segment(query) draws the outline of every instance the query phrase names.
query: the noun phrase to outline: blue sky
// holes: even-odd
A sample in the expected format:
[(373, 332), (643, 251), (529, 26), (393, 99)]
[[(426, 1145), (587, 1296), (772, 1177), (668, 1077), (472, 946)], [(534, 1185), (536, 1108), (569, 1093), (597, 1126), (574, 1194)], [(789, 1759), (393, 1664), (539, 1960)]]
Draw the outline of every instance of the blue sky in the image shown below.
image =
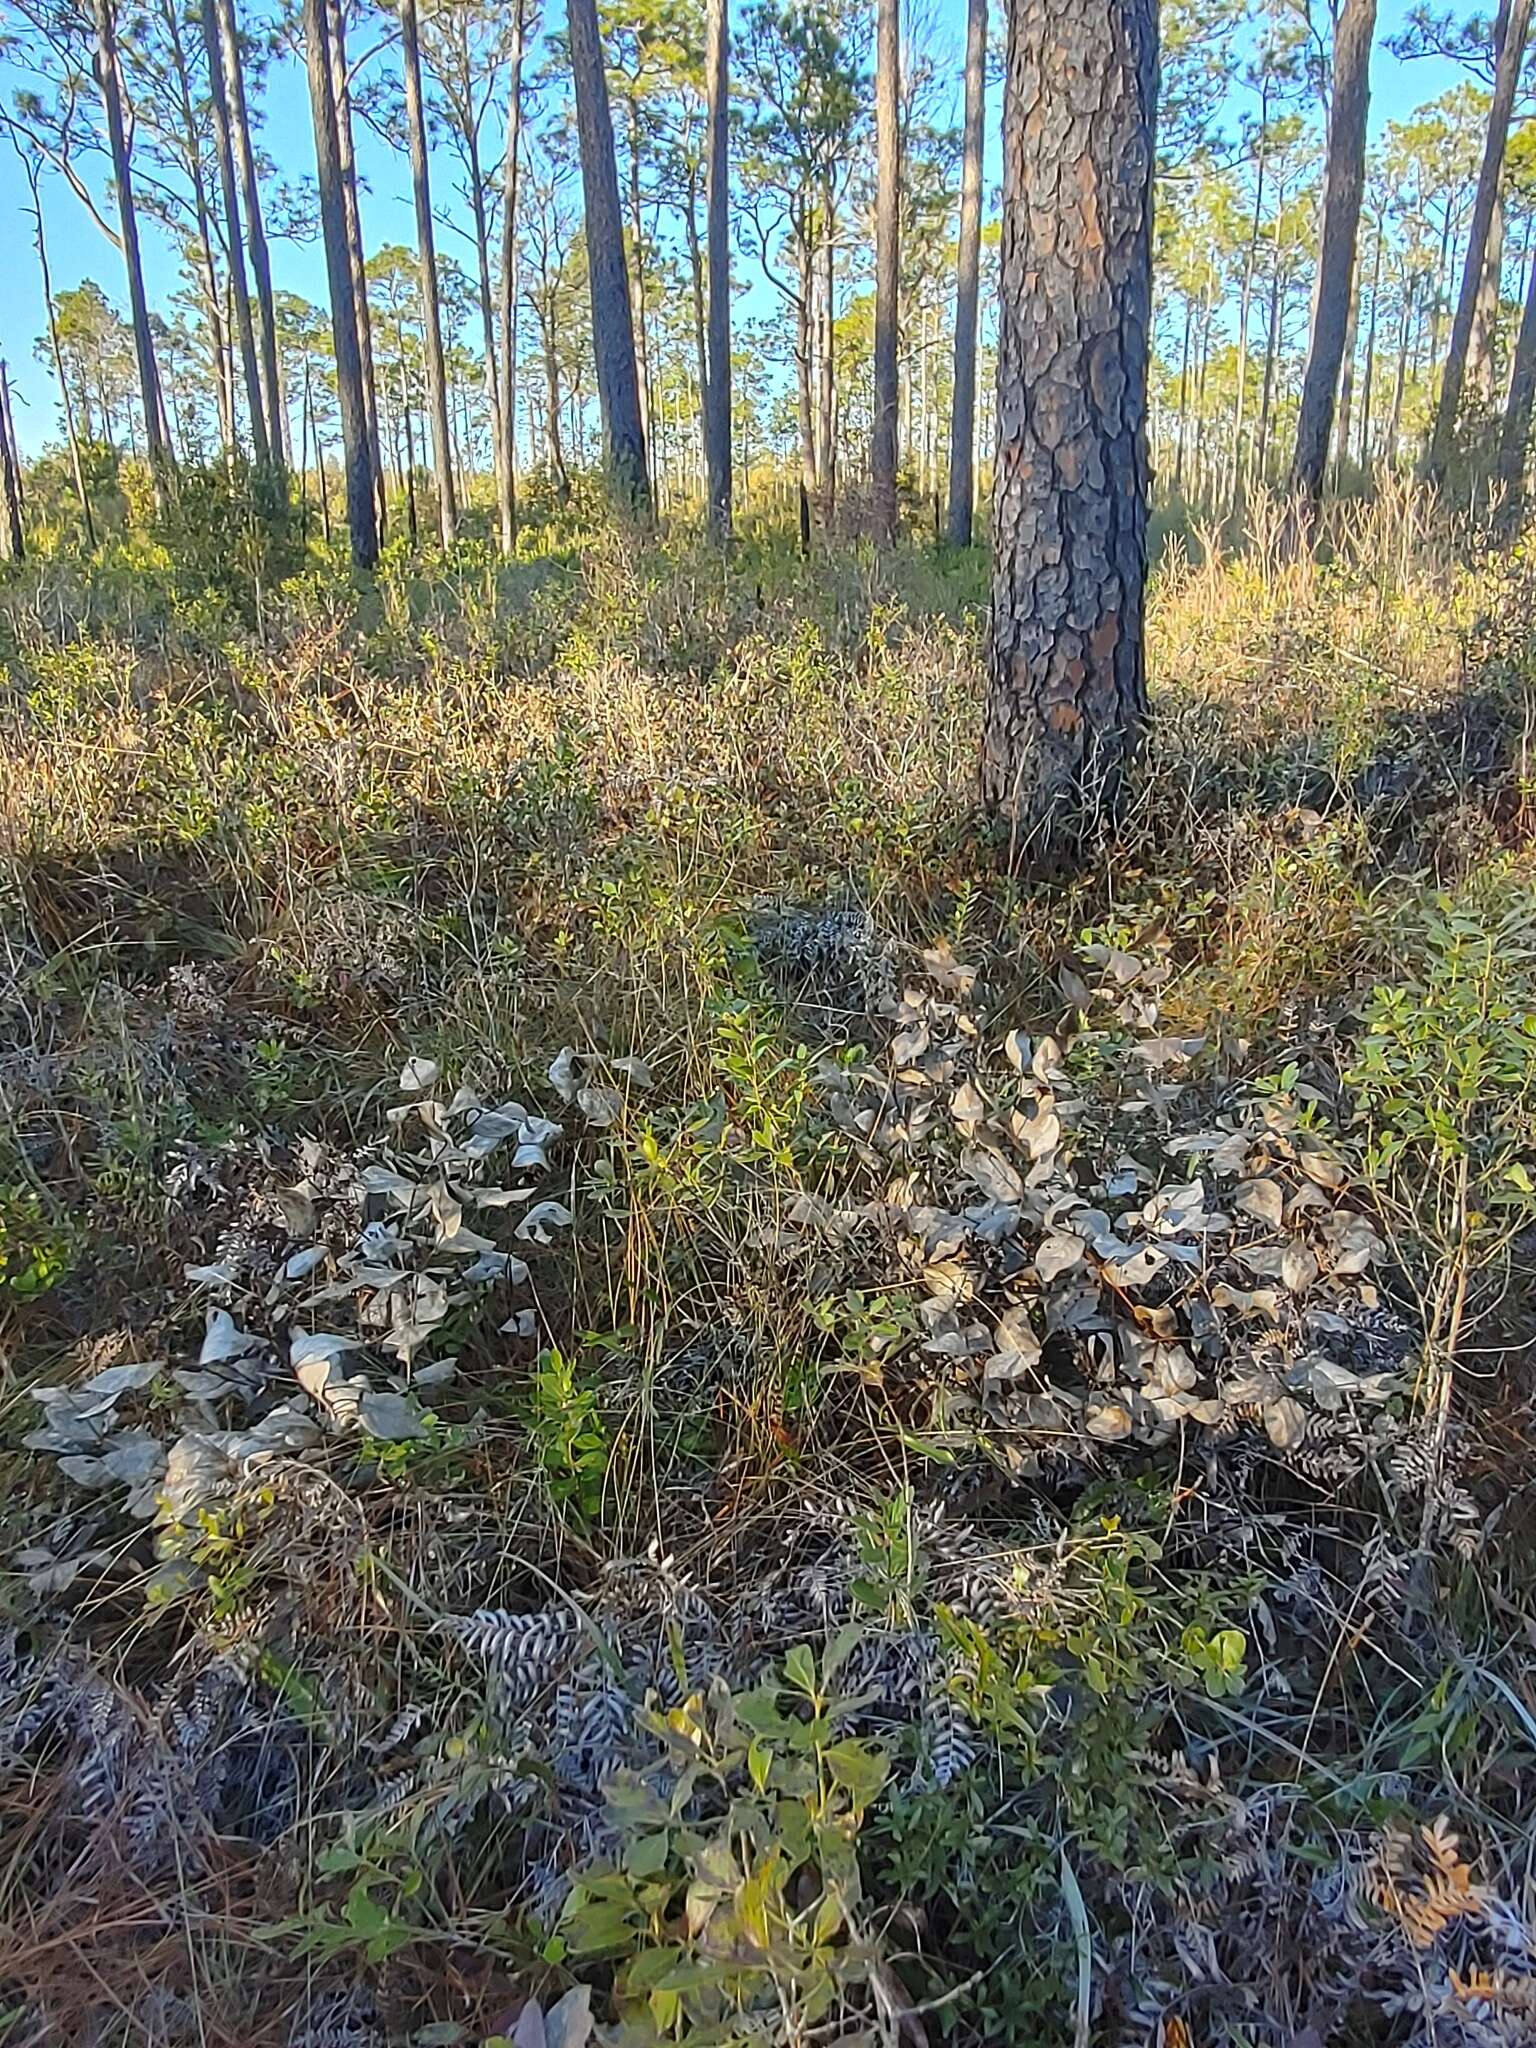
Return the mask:
[[(18, 438), (28, 454), (57, 434), (52, 378), (34, 356), (34, 340), (44, 331), (44, 307), (31, 246), (30, 221), (23, 212), (25, 181), (11, 151), (0, 145), (0, 218), (5, 224), (6, 291), (0, 309), (0, 347), (11, 376)], [(44, 203), (56, 289), (94, 277), (119, 306), (126, 302), (120, 258), (61, 180), (49, 175), (44, 184)], [(1372, 131), (1455, 84), (1462, 73), (1439, 61), (1403, 63), (1384, 47), (1407, 13), (1409, 0), (1383, 0), (1372, 78)], [(272, 67), (260, 108), (264, 148), (288, 180), (313, 172), (313, 150), (306, 82), (297, 62), (286, 58)], [(367, 185), (363, 200), (365, 236), (370, 252), (385, 242), (411, 243), (414, 234), (406, 165), (358, 123), (359, 160)], [(272, 259), (277, 285), (324, 303), (324, 265), (318, 241), (275, 240)], [(152, 302), (162, 305), (176, 283), (176, 262), (166, 239), (151, 222), (145, 230), (145, 251)], [(940, 0), (935, 12), (939, 35), (952, 43), (953, 65), (940, 65), (940, 75), (955, 78), (957, 97), (964, 35), (964, 0)], [(446, 162), (434, 186), (434, 202), (452, 219), (454, 207)], [(465, 263), (470, 247), (450, 230), (441, 235), (439, 248)], [(8, 102), (21, 74), (0, 62), (0, 88)], [(988, 109), (995, 156), (996, 104)], [(1234, 128), (1243, 97), (1235, 95), (1232, 110)]]

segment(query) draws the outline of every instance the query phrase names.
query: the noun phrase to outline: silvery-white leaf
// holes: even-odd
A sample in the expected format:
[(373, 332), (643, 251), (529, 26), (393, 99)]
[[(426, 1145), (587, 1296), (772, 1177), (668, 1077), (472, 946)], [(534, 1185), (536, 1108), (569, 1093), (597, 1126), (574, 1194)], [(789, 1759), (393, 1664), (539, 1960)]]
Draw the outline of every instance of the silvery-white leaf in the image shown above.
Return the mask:
[(419, 1406), (407, 1397), (388, 1391), (363, 1391), (358, 1402), (358, 1419), (363, 1432), (378, 1440), (391, 1442), (418, 1439), (428, 1434)]
[(545, 1148), (541, 1145), (524, 1141), (517, 1146), (510, 1163), (514, 1171), (546, 1171), (550, 1163)]
[(1210, 1232), (1227, 1227), (1227, 1218), (1206, 1211), (1204, 1182), (1198, 1178), (1186, 1184), (1159, 1189), (1140, 1212), (1146, 1225), (1160, 1234), (1170, 1236)]
[(371, 1195), (386, 1196), (394, 1200), (401, 1206), (408, 1207), (416, 1200), (420, 1192), (419, 1184), (402, 1173), (378, 1163), (373, 1163), (364, 1167), (357, 1179), (358, 1190), (365, 1196)]
[(1149, 1382), (1164, 1393), (1186, 1393), (1198, 1383), (1199, 1369), (1181, 1344), (1167, 1344), (1156, 1347), (1153, 1371)]
[(58, 1470), (77, 1485), (90, 1490), (97, 1490), (110, 1484), (113, 1476), (103, 1458), (99, 1456), (67, 1455), (58, 1459)]
[(1370, 1265), (1385, 1254), (1386, 1246), (1367, 1218), (1355, 1212), (1337, 1211), (1322, 1223), (1322, 1236), (1332, 1252), (1332, 1269), (1341, 1276), (1354, 1277), (1364, 1273)]
[(548, 1069), (548, 1079), (561, 1098), (568, 1103), (574, 1102), (586, 1063), (585, 1058), (570, 1046), (564, 1046), (557, 1055)]
[(504, 1280), (516, 1285), (525, 1283), (529, 1276), (529, 1269), (526, 1263), (512, 1254), (491, 1249), (481, 1255), (464, 1271), (462, 1278), (468, 1285), (483, 1284)]
[(536, 1311), (530, 1307), (517, 1311), (498, 1328), (500, 1333), (526, 1339), (533, 1339), (537, 1333), (537, 1320)]
[(390, 1295), (390, 1332), (383, 1347), (406, 1363), (447, 1316), (448, 1292), (441, 1282), (429, 1275), (419, 1274), (410, 1277), (407, 1284)]
[(348, 1377), (340, 1372), (334, 1358), (318, 1355), (301, 1362), (294, 1371), (300, 1387), (318, 1405), (336, 1428), (347, 1429), (357, 1426), (361, 1398), (369, 1391), (367, 1379), (361, 1374)]
[(1337, 1411), (1347, 1399), (1359, 1395), (1360, 1376), (1320, 1354), (1310, 1354), (1298, 1359), (1286, 1375), (1286, 1385), (1295, 1392), (1309, 1394), (1327, 1412)]
[(1305, 1411), (1293, 1397), (1286, 1395), (1266, 1407), (1264, 1414), (1265, 1427), (1270, 1440), (1279, 1450), (1293, 1449), (1305, 1439), (1308, 1425)]
[(1035, 1271), (1042, 1284), (1048, 1285), (1064, 1273), (1081, 1264), (1084, 1257), (1084, 1246), (1078, 1237), (1059, 1233), (1044, 1239), (1035, 1254), (1034, 1265)]
[(414, 1367), (412, 1375), (412, 1384), (416, 1387), (427, 1387), (448, 1384), (457, 1376), (458, 1362), (456, 1358), (446, 1358)]
[(552, 1242), (553, 1230), (571, 1225), (573, 1219), (572, 1212), (559, 1202), (551, 1200), (537, 1204), (527, 1212), (516, 1228), (515, 1235), (519, 1240), (546, 1245)]
[(594, 2031), (591, 2013), (591, 1987), (581, 1983), (566, 1991), (543, 2017), (545, 2048), (588, 2048)]
[(616, 1121), (623, 1109), (623, 1098), (617, 1090), (605, 1085), (587, 1083), (577, 1091), (576, 1103), (590, 1124), (600, 1128), (606, 1128)]
[(1346, 1184), (1347, 1176), (1344, 1166), (1332, 1152), (1315, 1140), (1310, 1141), (1298, 1136), (1298, 1163), (1303, 1173), (1318, 1186), (1335, 1192)]
[(260, 1459), (290, 1454), (314, 1447), (323, 1439), (313, 1416), (289, 1403), (282, 1403), (246, 1430), (223, 1435), (216, 1439), (239, 1464), (247, 1464)]
[[(138, 1391), (149, 1385), (165, 1365), (164, 1359), (126, 1363), (105, 1368), (90, 1377), (77, 1392), (78, 1413), (97, 1413), (113, 1405), (126, 1393)], [(37, 1397), (41, 1400), (44, 1390), (37, 1389)]]
[(493, 1209), (502, 1209), (527, 1200), (535, 1191), (532, 1186), (509, 1188), (496, 1187), (471, 1190), (469, 1198), (475, 1206)]
[(441, 1251), (463, 1255), (481, 1255), (495, 1252), (494, 1242), (465, 1227), (460, 1226), (451, 1237), (440, 1239), (435, 1249)]
[(240, 1383), (229, 1371), (205, 1371), (194, 1369), (178, 1369), (171, 1376), (193, 1400), (213, 1404), (242, 1390)]
[(968, 1079), (954, 1093), (951, 1099), (951, 1112), (956, 1122), (963, 1125), (979, 1123), (984, 1120), (988, 1112), (987, 1100), (973, 1081)]
[(1022, 1211), (1019, 1206), (992, 1199), (985, 1204), (969, 1206), (963, 1214), (976, 1238), (983, 1243), (995, 1245), (1003, 1243), (1017, 1231), (1022, 1220)]
[(547, 1148), (562, 1135), (563, 1125), (558, 1121), (536, 1115), (527, 1115), (523, 1117), (520, 1142)]
[(997, 1321), (995, 1337), (998, 1350), (1038, 1360), (1041, 1353), (1040, 1341), (1035, 1332), (1027, 1306), (1017, 1305), (1007, 1310)]
[(218, 1287), (237, 1287), (240, 1283), (240, 1276), (234, 1264), (227, 1259), (219, 1262), (203, 1265), (188, 1264), (183, 1267), (184, 1276), (191, 1284)]
[(1282, 1284), (1293, 1294), (1302, 1295), (1318, 1276), (1319, 1267), (1316, 1255), (1299, 1239), (1295, 1239), (1285, 1249), (1282, 1260), (1281, 1275)]
[(1203, 1037), (1181, 1038), (1164, 1036), (1139, 1040), (1132, 1047), (1134, 1054), (1150, 1067), (1185, 1064), (1204, 1048), (1206, 1041)]
[(1285, 1193), (1279, 1181), (1266, 1178), (1247, 1181), (1238, 1187), (1233, 1197), (1233, 1204), (1240, 1211), (1277, 1230), (1283, 1227), (1285, 1218)]
[(1273, 1280), (1282, 1280), (1286, 1258), (1286, 1249), (1278, 1245), (1250, 1245), (1235, 1247), (1235, 1255), (1239, 1262), (1251, 1272)]
[(918, 1023), (899, 1033), (892, 1039), (890, 1051), (893, 1064), (898, 1068), (909, 1067), (927, 1051), (931, 1042), (931, 1034), (926, 1023)]
[(993, 1202), (1017, 1203), (1023, 1195), (1023, 1181), (1015, 1169), (997, 1152), (982, 1146), (969, 1146), (961, 1153), (960, 1168)]
[[(1093, 1248), (1104, 1260), (1108, 1275), (1116, 1285), (1136, 1287), (1145, 1284), (1157, 1275), (1169, 1262), (1168, 1252), (1162, 1248), (1149, 1245), (1133, 1247), (1117, 1240), (1101, 1240)], [(1110, 1244), (1110, 1250), (1106, 1253), (1103, 1247)]]
[(548, 2048), (542, 2008), (537, 1999), (529, 1999), (524, 2004), (519, 2013), (509, 2041), (509, 2048)]
[(1220, 1136), (1209, 1152), (1207, 1162), (1212, 1172), (1224, 1178), (1240, 1175), (1247, 1164), (1252, 1142), (1247, 1133), (1235, 1132)]
[(327, 1253), (323, 1244), (300, 1249), (284, 1262), (276, 1277), (278, 1281), (292, 1283), (302, 1280), (324, 1263)]
[(1098, 1440), (1108, 1442), (1122, 1441), (1131, 1434), (1134, 1424), (1129, 1408), (1120, 1403), (1108, 1403), (1100, 1405), (1090, 1405), (1087, 1410), (1085, 1424), (1088, 1433)]
[(412, 1055), (406, 1062), (400, 1073), (399, 1086), (402, 1093), (421, 1093), (435, 1085), (440, 1076), (440, 1068), (437, 1062), (427, 1057)]
[(329, 1366), (342, 1356), (359, 1348), (356, 1338), (341, 1334), (322, 1332), (293, 1332), (290, 1341), (290, 1365), (297, 1374), (301, 1368), (319, 1365)]
[(1108, 1198), (1122, 1198), (1135, 1193), (1141, 1183), (1141, 1176), (1138, 1168), (1133, 1163), (1114, 1170), (1104, 1177), (1101, 1191)]
[(482, 1160), (508, 1139), (521, 1137), (527, 1125), (527, 1118), (520, 1105), (510, 1104), (500, 1108), (483, 1110), (474, 1116), (458, 1148), (467, 1160)]
[(111, 1440), (101, 1459), (113, 1478), (131, 1486), (159, 1478), (165, 1468), (166, 1452), (160, 1442), (147, 1431), (136, 1429), (121, 1432)]
[(242, 1359), (263, 1348), (263, 1339), (238, 1327), (229, 1313), (219, 1307), (208, 1310), (206, 1332), (198, 1357), (198, 1364), (202, 1367)]
[(628, 1055), (612, 1059), (609, 1063), (611, 1069), (629, 1081), (631, 1085), (641, 1090), (647, 1090), (654, 1086), (652, 1072), (647, 1062), (637, 1055)]

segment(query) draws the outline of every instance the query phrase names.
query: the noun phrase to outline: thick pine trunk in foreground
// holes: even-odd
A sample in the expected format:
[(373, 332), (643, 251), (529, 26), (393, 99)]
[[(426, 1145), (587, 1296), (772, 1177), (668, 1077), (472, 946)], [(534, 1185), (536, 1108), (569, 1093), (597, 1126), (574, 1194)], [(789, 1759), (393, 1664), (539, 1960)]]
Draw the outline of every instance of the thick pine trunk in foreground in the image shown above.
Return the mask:
[(593, 337), (606, 469), (611, 496), (618, 509), (649, 524), (652, 504), (635, 348), (635, 333), (626, 268), (613, 135), (595, 0), (568, 0), (568, 30), (582, 174)]
[(886, 545), (895, 541), (897, 525), (898, 341), (900, 161), (900, 0), (878, 0), (876, 99), (877, 161), (876, 229), (876, 294), (873, 348), (874, 413), (871, 458), (872, 499), (876, 538)]
[(1497, 204), (1506, 144), (1531, 18), (1532, 0), (1506, 0), (1500, 15), (1494, 88), (1458, 295), (1424, 475), (1431, 483), (1442, 483), (1451, 457), (1467, 374), (1468, 355), (1483, 289), (1488, 242)]
[(445, 550), (453, 547), (457, 519), (430, 188), (427, 137), (422, 86), (416, 0), (399, 0), (402, 66), (423, 312), (423, 341), (434, 467), (437, 487), (440, 539)]
[(973, 457), (978, 316), (981, 205), (985, 106), (987, 0), (969, 0), (966, 57), (961, 192), (957, 265), (954, 355), (946, 536), (951, 547), (970, 546), (974, 505)]
[(1039, 852), (1109, 801), (1146, 718), (1143, 635), (1148, 469), (1145, 428), (1150, 323), (1153, 135), (1157, 70), (1156, 0), (1015, 0), (1010, 10), (1003, 129), (1003, 191), (991, 649), (981, 768), (982, 791), (989, 808), (1009, 824), (1014, 855)]
[(707, 113), (705, 142), (708, 278), (708, 294), (704, 432), (709, 527), (717, 540), (728, 540), (732, 530), (731, 337), (729, 209), (729, 32), (728, 0), (708, 0), (705, 60)]
[(319, 202), (331, 311), (337, 386), (343, 442), (343, 467), (348, 524), (353, 562), (360, 568), (373, 569), (378, 555), (374, 457), (359, 336), (358, 315), (339, 141), (327, 0), (303, 0), (303, 31), (315, 137)]
[(1323, 216), (1312, 328), (1300, 402), (1290, 485), (1305, 506), (1315, 507), (1321, 496), (1334, 419), (1350, 311), (1358, 229), (1364, 183), (1370, 56), (1376, 18), (1376, 0), (1344, 0), (1334, 35), (1332, 100), (1330, 105)]

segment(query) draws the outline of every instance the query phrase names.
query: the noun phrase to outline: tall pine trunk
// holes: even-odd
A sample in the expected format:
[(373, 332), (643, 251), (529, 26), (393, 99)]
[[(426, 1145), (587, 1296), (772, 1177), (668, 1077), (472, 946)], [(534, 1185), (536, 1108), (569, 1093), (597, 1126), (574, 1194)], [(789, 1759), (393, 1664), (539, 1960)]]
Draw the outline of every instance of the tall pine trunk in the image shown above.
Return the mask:
[(1348, 458), (1350, 430), (1353, 410), (1354, 366), (1358, 343), (1358, 329), (1362, 283), (1357, 253), (1342, 358), (1333, 442), (1335, 471), (1337, 478)]
[(732, 530), (732, 410), (729, 202), (729, 0), (708, 0), (705, 59), (706, 87), (706, 233), (708, 264), (707, 371), (704, 395), (707, 511), (710, 529), (718, 541), (728, 540)]
[(208, 190), (203, 163), (203, 139), (193, 100), (191, 78), (177, 0), (160, 0), (160, 22), (165, 32), (170, 55), (192, 199), (196, 247), (213, 354), (215, 396), (222, 448), (232, 457), (235, 443), (235, 418), (233, 378), (219, 276), (214, 249)]
[(496, 336), (496, 307), (491, 278), (488, 221), (484, 198), (484, 183), (477, 135), (470, 129), (465, 135), (469, 194), (476, 255), (476, 294), (480, 315), (487, 419), (499, 505), (503, 456)]
[(96, 542), (95, 526), (86, 484), (73, 403), (61, 347), (41, 203), (39, 167), (34, 156), (23, 156), (23, 169), (28, 182), (34, 225), (34, 239), (46, 316), (50, 355), (56, 377), (71, 466), (71, 473), (88, 547), (94, 549)]
[(0, 551), (5, 559), (20, 562), (25, 555), (20, 461), (11, 413), (8, 371), (4, 359), (0, 357), (0, 511), (3, 515), (3, 546)]
[(1467, 358), (1482, 289), (1489, 233), (1497, 202), (1505, 149), (1530, 24), (1532, 0), (1504, 0), (1499, 23), (1494, 87), (1464, 258), (1461, 282), (1444, 365), (1432, 433), (1424, 467), (1427, 480), (1435, 484), (1443, 482), (1453, 449), (1467, 371)]
[(983, 798), (1010, 827), (1014, 855), (1062, 841), (1112, 798), (1144, 724), (1147, 706), (1143, 638), (1148, 478), (1145, 422), (1151, 320), (1153, 140), (1157, 70), (1157, 20), (1154, 0), (1016, 0), (1010, 9), (1003, 131), (1003, 200), (991, 643), (981, 765)]
[(241, 190), (246, 243), (254, 288), (257, 326), (266, 409), (266, 434), (271, 462), (280, 469), (286, 459), (287, 435), (278, 352), (275, 307), (268, 247), (264, 229), (259, 182), (244, 82), (244, 64), (233, 0), (216, 0), (219, 36), (228, 101), (229, 134)]
[(106, 123), (119, 218), (119, 233), (126, 268), (134, 349), (156, 512), (164, 515), (173, 467), (162, 424), (163, 412), (143, 270), (117, 52), (115, 0), (95, 0), (96, 58), (97, 81)]
[(498, 472), (500, 537), (503, 555), (514, 554), (517, 531), (517, 470), (516, 425), (517, 387), (518, 219), (522, 117), (522, 75), (526, 34), (525, 0), (512, 0), (514, 33), (510, 56), (508, 109), (503, 161), (503, 212), (498, 291), (499, 336), (502, 377), (499, 419), (502, 439), (501, 458)]
[(423, 339), (429, 418), (437, 489), (439, 533), (444, 550), (451, 548), (456, 535), (457, 519), (431, 199), (426, 126), (422, 88), (416, 0), (398, 0), (402, 65), (423, 311)]
[(332, 316), (332, 332), (343, 445), (345, 497), (352, 558), (357, 567), (371, 571), (378, 557), (375, 422), (370, 423), (360, 339), (356, 285), (346, 205), (334, 85), (335, 65), (331, 44), (328, 0), (303, 0), (303, 32), (315, 138), (320, 215)]
[(1496, 355), (1505, 248), (1505, 211), (1502, 192), (1497, 191), (1491, 217), (1467, 355), (1466, 387), (1485, 410), (1493, 401), (1497, 376)]
[(1536, 263), (1532, 264), (1512, 361), (1511, 376), (1498, 453), (1498, 476), (1505, 493), (1504, 520), (1512, 528), (1522, 517), (1533, 401), (1536, 396)]
[(1330, 443), (1349, 319), (1364, 180), (1370, 58), (1376, 18), (1376, 0), (1343, 0), (1335, 31), (1321, 238), (1311, 333), (1302, 387), (1289, 485), (1303, 506), (1303, 523), (1309, 526), (1311, 513), (1320, 500)]
[(1385, 237), (1384, 220), (1377, 234), (1370, 292), (1370, 310), (1365, 357), (1358, 459), (1361, 470), (1369, 478), (1372, 468), (1372, 409), (1376, 362), (1378, 314), (1382, 262)]
[(227, 85), (218, 22), (218, 0), (202, 0), (201, 22), (209, 76), (211, 118), (225, 217), (227, 258), (253, 451), (257, 464), (265, 465), (271, 460), (267, 410), (261, 384), (250, 297), (247, 287), (242, 228), (228, 112)]
[(647, 525), (653, 513), (611, 120), (595, 0), (568, 0), (568, 31), (582, 173), (593, 338), (608, 487), (616, 507)]
[(877, 540), (888, 545), (895, 541), (897, 524), (898, 363), (901, 145), (900, 130), (900, 0), (877, 0), (876, 134), (877, 138), (876, 244), (876, 294), (873, 350), (874, 412), (871, 452), (871, 476), (874, 528)]
[(1269, 81), (1266, 74), (1261, 93), (1255, 179), (1254, 209), (1243, 270), (1237, 332), (1237, 363), (1229, 512), (1237, 511), (1246, 476), (1243, 439), (1247, 394), (1250, 314), (1262, 224), (1262, 211), (1268, 150)]
[(968, 0), (960, 217), (957, 258), (953, 380), (950, 434), (946, 536), (951, 547), (966, 548), (971, 543), (974, 501), (975, 402), (978, 330), (980, 243), (985, 107), (987, 0)]

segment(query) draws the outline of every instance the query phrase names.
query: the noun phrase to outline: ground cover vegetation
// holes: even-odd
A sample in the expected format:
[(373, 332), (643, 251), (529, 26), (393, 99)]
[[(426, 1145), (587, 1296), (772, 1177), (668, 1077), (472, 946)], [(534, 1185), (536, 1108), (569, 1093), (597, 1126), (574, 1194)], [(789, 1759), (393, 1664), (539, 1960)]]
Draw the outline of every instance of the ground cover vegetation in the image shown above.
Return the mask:
[[(8, 2048), (528, 2048), (657, 2042), (1487, 2048), (1536, 2035), (1530, 1265), (1536, 1238), (1536, 572), (1524, 515), (1536, 310), (1521, 174), (1528, 12), (1393, 24), (1393, 50), (1469, 74), (1414, 122), (1371, 127), (1372, 0), (1329, 14), (1015, 1), (991, 72), (985, 6), (966, 8), (963, 65), (919, 9), (568, 7), (305, 5), (297, 19), (4, 0), (5, 120), (37, 253), (59, 439), (21, 438), (0, 379), (0, 2038)], [(54, 206), (94, 218), (123, 262), (130, 316), (49, 268)], [(323, 311), (273, 284), (304, 224), (324, 249)], [(407, 190), (415, 247), (364, 242), (382, 175)], [(269, 147), (294, 94), (316, 181), (291, 188)], [(156, 239), (178, 245), (186, 289), (157, 313)], [(988, 192), (988, 101), (1000, 80), (1001, 204)]]
[(31, 569), (7, 586), (5, 1317), (7, 2009), (18, 2039), (483, 2040), (517, 2025), (527, 2001), (640, 2038), (1217, 2039), (1520, 2039), (1525, 2022), (1530, 1482), (1526, 1430), (1535, 965), (1528, 818), (1530, 573), (1518, 554), (1467, 562), (1400, 496), (1352, 518), (1334, 558), (1166, 554), (1151, 587), (1154, 736), (1109, 867), (1004, 879), (971, 825), (982, 608), (972, 563), (839, 552), (806, 578), (789, 544), (560, 547), (517, 564), (392, 565), (361, 598), (322, 564), (252, 596), (199, 586), (166, 555)]

